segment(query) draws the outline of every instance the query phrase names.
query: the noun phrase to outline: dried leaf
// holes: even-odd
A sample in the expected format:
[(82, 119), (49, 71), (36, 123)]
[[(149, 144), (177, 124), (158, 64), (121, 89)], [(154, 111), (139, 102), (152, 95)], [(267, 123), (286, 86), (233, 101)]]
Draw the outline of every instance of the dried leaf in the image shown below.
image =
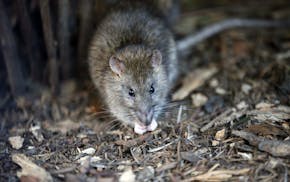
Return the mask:
[(181, 100), (188, 96), (192, 91), (201, 86), (217, 72), (219, 70), (215, 67), (211, 67), (209, 68), (204, 68), (198, 69), (191, 73), (183, 80), (181, 88), (180, 88), (174, 93), (172, 98), (173, 98), (174, 101), (179, 100)]

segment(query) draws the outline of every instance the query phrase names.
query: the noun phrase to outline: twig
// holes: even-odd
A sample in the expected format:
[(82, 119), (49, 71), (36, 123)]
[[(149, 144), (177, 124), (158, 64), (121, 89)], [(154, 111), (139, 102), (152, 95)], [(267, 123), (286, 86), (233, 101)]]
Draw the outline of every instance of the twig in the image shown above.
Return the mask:
[(239, 111), (237, 111), (233, 108), (227, 110), (214, 119), (209, 123), (200, 129), (201, 132), (203, 132), (207, 130), (213, 126), (218, 127), (216, 126), (221, 126), (230, 122), (234, 120), (235, 119), (239, 118), (244, 115), (247, 114), (246, 108)]
[(210, 122), (200, 129), (202, 133), (203, 132), (207, 130), (213, 126), (218, 122), (220, 121), (225, 117), (231, 113), (232, 113), (232, 109), (228, 109), (225, 111)]
[(167, 163), (157, 168), (156, 171), (157, 173), (167, 170), (172, 169), (176, 167), (178, 163), (176, 162), (170, 162), (172, 163)]
[(19, 55), (17, 51), (17, 48), (15, 38), (14, 38), (11, 24), (5, 8), (3, 2), (4, 1), (0, 1), (0, 31), (1, 47), (5, 62), (10, 86), (10, 88), (14, 97), (22, 96), (25, 92), (26, 85), (26, 81), (24, 77), (23, 76), (22, 68), (21, 67)]
[(128, 147), (132, 147), (139, 144), (143, 142), (151, 139), (152, 137), (152, 133), (147, 133), (143, 135), (142, 135), (137, 138), (130, 140), (127, 141), (121, 140), (116, 141), (115, 144), (122, 146)]
[(181, 120), (181, 118), (183, 107), (181, 104), (178, 111), (177, 120), (177, 124), (179, 124)]
[(168, 146), (172, 145), (174, 143), (178, 142), (179, 139), (177, 139), (175, 140), (170, 142), (162, 146), (150, 149), (146, 152), (149, 152), (150, 153), (159, 151), (167, 147)]
[(70, 35), (69, 26), (70, 6), (70, 1), (68, 0), (62, 0), (58, 1), (58, 14), (59, 12), (58, 27), (59, 31), (58, 32), (59, 48), (60, 54), (60, 59), (62, 71), (61, 72), (63, 79), (67, 79), (71, 76), (72, 72), (72, 68), (73, 62), (72, 64), (72, 59), (70, 59), (70, 48), (69, 43)]
[(49, 0), (41, 0), (40, 2), (39, 0), (40, 6), (41, 17), (42, 19), (43, 31), (45, 39), (46, 49), (48, 57), (49, 63), (49, 68), (50, 72), (49, 79), (51, 86), (52, 93), (55, 95), (58, 93), (59, 87), (59, 79), (58, 77), (59, 73), (57, 60), (56, 53), (55, 40), (53, 34), (52, 24), (51, 19), (49, 4)]

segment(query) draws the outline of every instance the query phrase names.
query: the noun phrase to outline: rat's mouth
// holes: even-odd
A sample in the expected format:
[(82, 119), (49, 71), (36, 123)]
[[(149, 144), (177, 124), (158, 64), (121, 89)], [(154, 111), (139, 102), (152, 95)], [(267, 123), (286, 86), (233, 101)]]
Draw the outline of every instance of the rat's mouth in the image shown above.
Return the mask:
[(135, 122), (134, 127), (134, 132), (141, 135), (142, 134), (143, 134), (147, 131), (154, 131), (157, 127), (158, 125), (155, 119), (153, 118), (150, 125), (146, 126), (143, 124), (139, 122)]

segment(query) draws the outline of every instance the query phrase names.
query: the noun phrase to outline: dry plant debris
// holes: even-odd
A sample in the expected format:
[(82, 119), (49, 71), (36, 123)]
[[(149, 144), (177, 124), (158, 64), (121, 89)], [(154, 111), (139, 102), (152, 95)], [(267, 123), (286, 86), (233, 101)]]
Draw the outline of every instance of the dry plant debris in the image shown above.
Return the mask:
[(9, 137), (8, 140), (10, 143), (12, 147), (12, 148), (17, 149), (18, 149), (22, 148), (24, 140), (24, 138), (20, 136), (12, 136), (14, 137)]
[(257, 137), (256, 135), (246, 132), (233, 130), (232, 133), (233, 134), (240, 137), (245, 139), (245, 140), (249, 141), (249, 143), (257, 147), (258, 147), (259, 150), (265, 151), (269, 153), (274, 156), (281, 157), (285, 157), (290, 156), (290, 141), (285, 141), (271, 140), (260, 137)]
[[(22, 180), (23, 180), (23, 178), (31, 178), (37, 180), (35, 181), (44, 182), (52, 182), (53, 180), (52, 176), (44, 169), (38, 166), (29, 159), (23, 154), (13, 154), (12, 156), (12, 160), (20, 166), (21, 166), (22, 170), (19, 172), (17, 172), (17, 176)], [(33, 179), (32, 181), (34, 181)]]
[(223, 170), (209, 171), (204, 174), (198, 175), (194, 177), (187, 179), (181, 181), (183, 182), (198, 181), (225, 181), (230, 179), (235, 175), (245, 175), (251, 170), (247, 168), (246, 169), (234, 170)]
[(218, 70), (215, 66), (213, 66), (206, 68), (202, 68), (194, 70), (193, 72), (188, 74), (189, 75), (185, 77), (182, 82), (182, 86), (173, 94), (172, 98), (174, 101), (177, 100), (181, 100), (188, 96), (190, 93), (196, 89), (201, 86), (215, 74)]
[[(80, 89), (77, 82), (68, 81), (60, 85), (60, 94), (57, 98), (46, 88), (40, 88), (38, 92), (28, 98), (20, 97), (11, 107), (0, 110), (0, 181), (71, 181), (77, 182), (86, 181), (114, 182), (118, 181), (288, 181), (290, 168), (289, 146), (290, 134), (290, 78), (289, 55), (290, 43), (289, 30), (245, 30), (235, 29), (220, 34), (216, 37), (202, 43), (193, 49), (193, 54), (184, 60), (187, 66), (192, 68), (173, 95), (174, 99), (184, 101), (176, 101), (168, 104), (160, 118), (158, 129), (140, 136), (135, 134), (132, 128), (123, 125), (111, 118), (107, 111), (102, 109), (100, 102), (101, 98), (96, 97), (94, 91), (87, 89)], [(195, 21), (192, 25), (201, 20), (201, 25), (209, 24), (207, 18), (221, 19), (229, 17), (218, 8), (204, 11), (185, 13), (186, 21)], [(19, 147), (11, 146), (9, 140), (10, 136), (22, 136), (19, 140)], [(199, 27), (188, 26), (186, 32), (188, 33)], [(0, 105), (9, 101), (9, 96), (0, 101)], [(282, 16), (277, 8), (276, 16)], [(180, 30), (180, 37), (186, 31)], [(259, 12), (266, 11), (261, 6)]]

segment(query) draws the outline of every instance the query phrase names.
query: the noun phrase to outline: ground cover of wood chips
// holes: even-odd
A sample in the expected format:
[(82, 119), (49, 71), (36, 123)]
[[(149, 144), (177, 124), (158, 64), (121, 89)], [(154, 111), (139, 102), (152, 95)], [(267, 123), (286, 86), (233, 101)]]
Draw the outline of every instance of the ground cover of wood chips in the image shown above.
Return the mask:
[[(132, 128), (125, 126), (114, 120), (101, 106), (101, 99), (94, 94), (94, 89), (79, 89), (77, 80), (72, 80), (62, 83), (60, 97), (54, 98), (48, 89), (42, 87), (30, 97), (20, 98), (9, 107), (0, 110), (0, 181), (88, 181), (199, 181), (288, 181), (290, 176), (290, 33), (289, 29), (243, 29), (239, 28), (223, 32), (197, 45), (186, 59), (182, 60), (187, 67), (180, 79), (180, 83), (172, 93), (172, 100), (159, 120), (160, 125), (157, 130), (140, 135), (135, 134)], [(197, 26), (186, 22), (200, 22), (202, 18), (208, 17), (204, 24), (209, 24), (219, 18), (223, 19), (228, 17), (223, 10), (213, 9), (214, 10), (198, 11), (194, 16), (190, 13), (184, 13), (181, 21), (177, 23), (174, 30), (178, 38), (196, 30)], [(289, 16), (289, 9), (285, 11), (277, 11), (275, 16)], [(5, 103), (5, 98), (0, 102)]]

